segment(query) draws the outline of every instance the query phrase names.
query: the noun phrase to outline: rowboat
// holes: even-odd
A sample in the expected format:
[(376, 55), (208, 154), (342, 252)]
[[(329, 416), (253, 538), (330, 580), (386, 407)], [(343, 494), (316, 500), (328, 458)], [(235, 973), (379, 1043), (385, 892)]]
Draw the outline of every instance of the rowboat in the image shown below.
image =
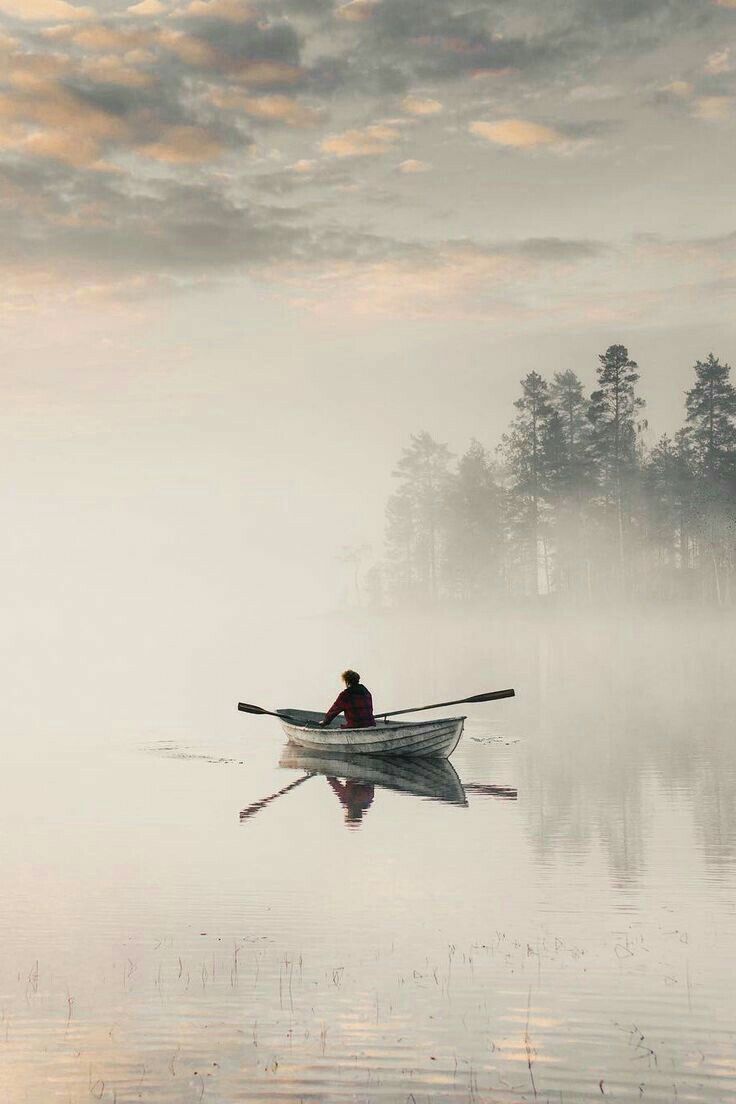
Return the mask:
[(447, 804), (465, 807), (468, 803), (463, 785), (448, 759), (436, 757), (423, 757), (417, 758), (343, 754), (336, 751), (328, 752), (307, 750), (293, 745), (287, 745), (280, 759), (280, 767), (364, 783), (368, 783), (386, 789)]
[(276, 713), (290, 744), (306, 749), (319, 752), (341, 751), (356, 755), (448, 758), (455, 749), (462, 735), (465, 716), (414, 722), (396, 722), (385, 720), (373, 727), (348, 729), (341, 727), (341, 718), (335, 718), (328, 727), (318, 727), (325, 715), (321, 713), (296, 709), (278, 709)]

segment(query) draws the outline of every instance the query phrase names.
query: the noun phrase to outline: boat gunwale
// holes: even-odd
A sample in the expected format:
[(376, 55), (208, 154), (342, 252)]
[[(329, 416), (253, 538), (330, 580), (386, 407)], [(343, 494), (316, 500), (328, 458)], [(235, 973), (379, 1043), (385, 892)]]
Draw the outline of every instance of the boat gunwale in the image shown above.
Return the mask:
[(295, 723), (277, 710), (281, 723), (299, 731), (314, 732), (316, 729), (323, 732), (368, 732), (373, 733), (378, 731), (395, 732), (402, 728), (413, 728), (437, 726), (444, 724), (454, 724), (467, 719), (467, 715), (434, 719), (436, 720), (409, 722), (405, 721), (399, 722), (390, 722), (380, 725), (355, 727), (351, 728), (342, 725), (336, 726), (329, 725), (324, 727), (315, 724), (307, 725)]

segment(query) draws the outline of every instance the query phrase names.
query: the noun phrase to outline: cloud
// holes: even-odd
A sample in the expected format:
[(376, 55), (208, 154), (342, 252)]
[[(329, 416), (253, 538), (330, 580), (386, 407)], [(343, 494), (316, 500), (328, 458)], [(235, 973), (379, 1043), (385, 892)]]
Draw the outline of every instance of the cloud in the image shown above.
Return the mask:
[(26, 137), (20, 145), (20, 151), (35, 157), (47, 158), (79, 168), (86, 168), (100, 164), (100, 144), (88, 135), (78, 135), (56, 131), (38, 131)]
[(95, 13), (91, 8), (73, 5), (64, 0), (0, 0), (0, 13), (22, 20), (32, 22), (36, 21), (63, 22), (93, 18)]
[(562, 239), (554, 237), (546, 238), (531, 238), (520, 241), (508, 243), (500, 247), (505, 251), (532, 258), (541, 262), (559, 263), (581, 261), (601, 256), (610, 251), (608, 245), (602, 242), (588, 239)]
[(303, 83), (306, 71), (300, 66), (283, 62), (264, 60), (241, 61), (231, 74), (236, 82), (247, 87), (264, 88), (290, 87)]
[(159, 0), (140, 0), (140, 2), (132, 5), (127, 8), (127, 14), (144, 17), (153, 16), (164, 14), (167, 10), (166, 6)]
[[(389, 303), (391, 281), (406, 279), (407, 309), (422, 311), (431, 301), (440, 311), (443, 280), (453, 301), (487, 295), (489, 287), (535, 280), (539, 273), (596, 262), (597, 245), (542, 236), (521, 242), (421, 244), (360, 232), (365, 217), (380, 226), (379, 203), (406, 203), (406, 233), (434, 239), (451, 181), (399, 181), (438, 167), (456, 154), (455, 120), (442, 126), (452, 104), (477, 140), (464, 139), (469, 169), (487, 157), (482, 142), (519, 152), (572, 150), (613, 124), (596, 121), (602, 110), (589, 102), (619, 93), (595, 82), (612, 72), (631, 74), (617, 105), (622, 115), (636, 109), (635, 95), (664, 82), (667, 72), (683, 73), (687, 80), (671, 82), (658, 102), (670, 105), (672, 126), (694, 127), (686, 112), (715, 123), (731, 112), (729, 63), (722, 32), (726, 14), (708, 0), (565, 0), (550, 6), (534, 0), (490, 0), (462, 7), (456, 0), (267, 0), (85, 0), (0, 0), (0, 13), (13, 12), (16, 42), (0, 39), (0, 224), (5, 248), (41, 267), (47, 262), (75, 280), (77, 269), (116, 270), (98, 283), (114, 287), (118, 268), (127, 278), (139, 268), (163, 289), (180, 276), (205, 280), (220, 269), (290, 266), (302, 276), (343, 268), (354, 288)], [(392, 191), (366, 186), (366, 162), (385, 155)], [(416, 152), (404, 139), (417, 132), (416, 119), (428, 143)], [(499, 89), (471, 80), (478, 76), (509, 77)], [(408, 211), (407, 193), (427, 201), (428, 210)], [(554, 122), (559, 103), (565, 104), (575, 122)], [(250, 131), (259, 135), (258, 157), (252, 157)], [(385, 118), (388, 104), (402, 118)]]
[(192, 0), (182, 13), (187, 17), (217, 20), (234, 23), (243, 23), (252, 22), (257, 17), (250, 5), (242, 0)]
[(78, 28), (63, 28), (64, 35), (68, 38), (82, 51), (105, 52), (126, 52), (132, 49), (148, 45), (150, 40), (147, 34), (140, 30), (124, 29), (104, 24), (94, 24)]
[(717, 75), (731, 71), (732, 67), (730, 56), (730, 48), (726, 48), (716, 51), (709, 55), (706, 62), (705, 70), (708, 74)]
[(560, 132), (548, 126), (517, 118), (510, 118), (494, 122), (484, 121), (474, 121), (469, 124), (469, 130), (476, 135), (501, 146), (524, 149), (561, 144), (565, 139)]
[(715, 122), (727, 120), (732, 115), (733, 99), (729, 96), (703, 96), (695, 99), (693, 114), (697, 117), (706, 121)]
[(675, 80), (662, 87), (661, 91), (679, 99), (686, 99), (692, 96), (694, 91), (694, 87), (692, 83), (684, 80)]
[(126, 139), (130, 132), (125, 121), (80, 98), (58, 82), (36, 74), (32, 83), (21, 82), (19, 87), (0, 95), (0, 117), (10, 129), (6, 138), (6, 145), (21, 154), (33, 159), (40, 158), (56, 160), (75, 167), (103, 167), (99, 162), (105, 148)]
[(354, 190), (357, 186), (345, 160), (331, 159), (300, 159), (286, 167), (267, 172), (260, 172), (249, 177), (248, 182), (251, 188), (258, 192), (281, 196), (291, 195), (298, 191), (319, 190), (324, 197), (326, 188), (344, 191)]
[(335, 11), (336, 17), (350, 22), (363, 22), (372, 19), (380, 5), (380, 0), (350, 0), (350, 2), (339, 6)]
[(442, 111), (442, 105), (439, 101), (429, 98), (422, 98), (412, 95), (408, 95), (403, 99), (402, 104), (403, 109), (410, 114), (422, 117), (436, 115)]
[[(130, 189), (119, 174), (85, 174), (81, 180), (70, 166), (60, 162), (40, 161), (33, 165), (0, 165), (0, 226), (6, 255), (29, 269), (39, 265), (64, 273), (70, 281), (93, 274), (99, 280), (137, 273), (206, 277), (235, 266), (245, 267), (305, 255), (313, 238), (315, 256), (320, 252), (318, 235), (290, 224), (289, 215), (251, 200), (233, 200), (209, 183), (185, 184), (175, 179), (149, 179), (145, 188)], [(343, 235), (342, 242), (322, 246), (322, 253), (343, 248), (350, 235)]]
[(322, 150), (339, 158), (372, 156), (379, 155), (388, 151), (400, 137), (400, 132), (394, 127), (381, 124), (375, 124), (359, 129), (350, 129), (340, 134), (328, 136), (321, 143)]
[(204, 72), (218, 84), (237, 83), (247, 87), (281, 91), (305, 82), (305, 71), (301, 63), (302, 41), (294, 26), (285, 20), (273, 22), (266, 20), (255, 21), (245, 13), (251, 10), (238, 5), (239, 18), (236, 22), (234, 10), (228, 16), (206, 17), (196, 14), (181, 14), (177, 24), (167, 25), (159, 33), (156, 41), (186, 66)]
[[(540, 314), (533, 288), (549, 278), (551, 273), (572, 272), (576, 265), (593, 260), (604, 247), (594, 242), (566, 242), (555, 239), (534, 239), (503, 244), (483, 245), (467, 241), (446, 241), (427, 246), (404, 244), (382, 252), (375, 244), (365, 258), (339, 257), (326, 267), (319, 282), (310, 284), (304, 264), (297, 259), (266, 269), (264, 274), (299, 289), (298, 303), (319, 313), (329, 311), (330, 315), (414, 319), (474, 317), (489, 321), (498, 315), (532, 320)], [(544, 298), (550, 302), (548, 290)]]
[(120, 85), (132, 88), (141, 88), (151, 84), (154, 79), (151, 73), (145, 73), (134, 67), (126, 64), (114, 55), (106, 55), (101, 57), (92, 59), (85, 59), (80, 66), (80, 71), (84, 76), (97, 83)]
[(139, 146), (137, 151), (148, 158), (161, 162), (172, 164), (197, 164), (217, 159), (223, 154), (223, 147), (218, 138), (204, 127), (184, 125), (166, 128), (156, 141)]
[(212, 95), (213, 103), (222, 108), (241, 111), (253, 118), (263, 122), (281, 124), (298, 128), (314, 127), (321, 119), (324, 112), (303, 104), (291, 97), (281, 94), (273, 94), (254, 97), (246, 95), (239, 91), (217, 90)]
[(427, 163), (423, 161), (414, 159), (407, 159), (400, 163), (398, 167), (399, 172), (403, 174), (417, 174), (429, 171), (431, 166)]

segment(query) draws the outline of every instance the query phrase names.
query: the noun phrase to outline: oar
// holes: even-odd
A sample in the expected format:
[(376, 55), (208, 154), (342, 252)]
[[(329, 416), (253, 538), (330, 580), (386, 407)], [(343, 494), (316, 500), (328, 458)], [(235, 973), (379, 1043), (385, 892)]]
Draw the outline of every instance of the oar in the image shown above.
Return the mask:
[(277, 713), (255, 705), (239, 702), (237, 710), (253, 714), (273, 716), (281, 720), (287, 720), (300, 725), (308, 724), (312, 722), (299, 721), (285, 713)]
[(241, 822), (249, 818), (276, 799), (292, 790), (313, 776), (317, 772), (309, 772), (300, 778), (287, 785), (275, 793), (260, 800), (240, 811), (239, 818)]
[(382, 711), (378, 711), (376, 715), (384, 718), (409, 713), (436, 709), (458, 704), (475, 703), (505, 698), (514, 697), (515, 693), (514, 688), (498, 691), (485, 693), (471, 696), (461, 699), (417, 707), (387, 712)]

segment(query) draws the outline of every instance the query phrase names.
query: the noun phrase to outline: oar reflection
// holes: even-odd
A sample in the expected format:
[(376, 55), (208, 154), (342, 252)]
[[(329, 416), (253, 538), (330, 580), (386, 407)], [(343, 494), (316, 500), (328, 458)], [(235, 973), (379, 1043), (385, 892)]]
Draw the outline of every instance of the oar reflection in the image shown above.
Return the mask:
[(278, 764), (283, 768), (304, 771), (302, 777), (243, 809), (239, 815), (242, 823), (274, 801), (316, 775), (324, 776), (331, 790), (337, 797), (345, 812), (345, 822), (350, 827), (359, 827), (365, 815), (374, 803), (376, 787), (445, 804), (468, 807), (468, 795), (493, 797), (508, 800), (516, 800), (518, 792), (514, 788), (489, 784), (462, 783), (449, 760), (436, 758), (402, 758), (315, 752), (287, 744)]

